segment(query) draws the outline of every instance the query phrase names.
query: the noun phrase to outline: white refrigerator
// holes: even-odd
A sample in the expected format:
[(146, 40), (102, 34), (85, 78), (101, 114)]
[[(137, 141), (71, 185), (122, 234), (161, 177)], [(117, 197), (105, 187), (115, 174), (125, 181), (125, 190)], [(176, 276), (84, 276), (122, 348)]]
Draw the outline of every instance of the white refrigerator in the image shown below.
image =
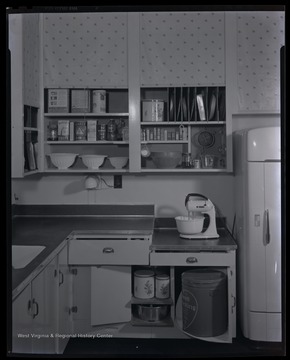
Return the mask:
[(281, 158), (280, 127), (265, 127), (234, 132), (235, 195), (236, 225), (236, 237), (238, 245), (237, 256), (237, 275), (238, 285), (237, 292), (238, 312), (243, 335), (251, 340), (262, 341), (282, 341), (281, 307)]

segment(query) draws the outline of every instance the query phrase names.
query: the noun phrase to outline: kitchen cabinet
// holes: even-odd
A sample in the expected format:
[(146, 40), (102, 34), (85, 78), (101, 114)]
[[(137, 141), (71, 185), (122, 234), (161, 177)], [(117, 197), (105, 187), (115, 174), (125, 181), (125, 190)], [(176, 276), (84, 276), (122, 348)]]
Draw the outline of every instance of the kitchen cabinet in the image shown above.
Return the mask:
[(125, 322), (129, 322), (131, 318), (131, 266), (118, 266), (95, 266), (91, 267), (91, 325), (93, 326), (97, 325), (118, 323)]
[[(58, 255), (58, 305), (56, 308), (58, 321), (57, 332), (64, 335), (67, 334), (71, 334), (73, 330), (72, 313), (72, 275), (70, 272), (68, 264), (68, 249), (66, 245)], [(56, 340), (56, 353), (62, 354), (69, 340), (69, 337), (63, 338), (58, 337)]]
[(9, 48), (11, 55), (11, 97), (12, 101), (11, 112), (11, 138), (13, 146), (11, 147), (12, 173), (12, 177), (21, 177), (38, 172), (41, 166), (41, 153), (42, 149), (40, 143), (41, 139), (40, 102), (40, 78), (41, 74), (40, 53), (40, 43), (39, 14), (11, 14), (9, 17)]
[(31, 332), (33, 324), (32, 310), (31, 289), (31, 283), (23, 290), (13, 302), (12, 307), (12, 351), (16, 353), (32, 353), (32, 343)]
[[(176, 168), (167, 168), (163, 169), (157, 168), (151, 158), (144, 157), (141, 161), (141, 171), (148, 171), (152, 172), (169, 171), (177, 172), (184, 171), (209, 171), (213, 172), (226, 170), (227, 160), (227, 142), (226, 138), (227, 128), (225, 108), (225, 87), (170, 87), (168, 88), (141, 88), (142, 113), (141, 120), (141, 148), (146, 147), (150, 152), (161, 151), (178, 151), (182, 153), (190, 154), (192, 161), (187, 166), (182, 163), (178, 164)], [(147, 110), (149, 99), (153, 99), (163, 105), (163, 121), (154, 121), (147, 119)], [(205, 156), (211, 157), (213, 163), (207, 164), (204, 160)], [(194, 165), (194, 160), (198, 160), (198, 165)], [(157, 105), (149, 105), (149, 107)]]
[[(128, 115), (128, 89), (110, 89), (106, 88), (106, 112), (101, 114), (90, 112), (85, 113), (59, 112), (48, 112), (47, 105), (47, 95), (48, 89), (44, 90), (45, 105), (44, 124), (46, 131), (44, 142), (44, 172), (95, 172), (96, 170), (90, 169), (85, 166), (81, 159), (81, 155), (97, 153), (108, 157), (113, 156), (129, 156), (129, 135), (124, 132), (129, 126)], [(53, 165), (48, 154), (55, 153), (61, 153), (63, 152), (70, 152), (80, 155), (74, 164), (69, 168), (64, 170), (60, 170)], [(72, 125), (74, 130), (70, 131), (70, 137), (66, 140), (62, 140), (58, 137), (57, 139), (52, 139), (50, 133), (52, 128), (57, 129), (60, 121), (67, 122), (70, 126)], [(128, 167), (120, 169), (114, 169), (107, 158), (99, 171), (104, 172), (128, 172)], [(82, 122), (86, 129), (84, 139), (80, 140), (76, 139), (76, 125)], [(87, 134), (89, 121), (94, 121), (96, 126), (96, 133), (93, 139), (88, 139)], [(109, 138), (108, 127), (111, 125), (115, 126), (114, 139)], [(105, 126), (104, 138), (100, 138), (100, 134), (99, 127), (103, 125)], [(89, 97), (93, 100), (93, 89), (89, 89)], [(70, 93), (72, 89), (67, 89), (70, 97)]]
[(225, 82), (225, 12), (179, 12), (144, 12), (140, 13), (140, 74), (141, 78), (140, 82), (142, 87), (181, 86), (223, 86)]
[[(132, 13), (58, 14), (40, 14), (40, 42), (44, 55), (40, 57), (42, 81), (40, 91), (40, 107), (38, 113), (40, 119), (41, 137), (35, 134), (32, 143), (39, 142), (38, 167), (41, 171), (57, 173), (62, 172), (89, 172), (93, 171), (84, 166), (80, 158), (68, 169), (60, 170), (53, 166), (48, 155), (52, 153), (70, 152), (77, 154), (85, 154), (96, 153), (109, 156), (129, 156), (129, 167), (124, 169), (113, 169), (107, 159), (99, 172), (189, 172), (195, 171), (214, 172), (226, 172), (232, 170), (231, 113), (228, 90), (230, 79), (226, 74), (231, 55), (231, 49), (227, 46), (232, 28), (227, 14), (214, 12), (197, 13), (193, 12)], [(160, 127), (170, 126), (169, 130), (174, 133), (180, 126), (174, 122), (182, 121), (182, 125), (187, 129), (187, 140), (180, 139), (148, 144), (153, 150), (191, 152), (194, 157), (200, 152), (195, 146), (193, 138), (202, 131), (208, 136), (216, 139), (214, 147), (206, 149), (205, 154), (213, 156), (214, 164), (210, 167), (185, 169), (181, 167), (174, 169), (156, 169), (139, 156), (143, 145), (141, 135), (143, 130), (150, 129), (150, 124), (141, 124), (141, 99), (149, 99), (151, 89), (155, 99), (160, 87), (167, 102), (166, 107), (170, 108), (170, 93), (175, 92), (183, 92), (185, 101), (181, 104), (180, 120), (178, 115), (179, 103), (176, 104), (173, 119), (168, 109), (167, 117)], [(114, 97), (114, 103), (124, 103), (124, 110), (120, 111), (107, 110), (106, 114), (80, 113), (49, 113), (45, 107), (45, 92), (51, 88), (74, 89), (104, 89)], [(120, 141), (52, 141), (47, 134), (47, 130), (52, 122), (67, 120), (72, 122), (93, 120), (107, 125), (110, 121), (123, 122), (128, 129), (129, 137)], [(206, 119), (212, 121), (200, 121), (196, 105), (193, 111), (192, 98), (198, 92), (205, 95)], [(224, 110), (218, 105), (214, 111), (212, 99), (219, 94), (224, 94), (222, 100), (217, 98), (216, 102), (223, 104)], [(194, 111), (194, 121), (190, 124), (186, 124), (186, 112), (190, 118)], [(133, 32), (128, 30), (134, 28)], [(145, 90), (150, 87), (150, 91)]]
[(267, 11), (259, 12), (241, 12), (236, 15), (237, 29), (237, 78), (238, 112), (244, 112), (248, 113), (257, 112), (280, 112), (280, 49), (285, 43), (285, 25), (284, 12)]
[[(196, 267), (203, 268), (217, 269), (225, 273), (227, 277), (227, 298), (226, 298), (228, 313), (227, 312), (228, 322), (227, 331), (223, 334), (212, 337), (197, 337), (201, 339), (212, 342), (221, 342), (230, 343), (236, 335), (236, 297), (235, 264), (235, 251), (221, 252), (196, 252), (192, 251), (186, 252), (150, 252), (150, 266), (171, 266), (171, 292), (173, 299), (173, 305), (171, 312), (171, 316), (176, 328), (183, 333), (182, 322), (181, 277), (182, 272)], [(196, 336), (185, 333), (188, 338)]]
[(12, 351), (16, 353), (55, 354), (55, 342), (54, 335), (56, 332), (56, 295), (57, 291), (56, 274), (57, 264), (55, 258), (44, 269), (20, 294), (13, 302), (12, 307), (13, 311), (12, 316), (13, 319), (12, 324), (13, 339), (12, 344)]

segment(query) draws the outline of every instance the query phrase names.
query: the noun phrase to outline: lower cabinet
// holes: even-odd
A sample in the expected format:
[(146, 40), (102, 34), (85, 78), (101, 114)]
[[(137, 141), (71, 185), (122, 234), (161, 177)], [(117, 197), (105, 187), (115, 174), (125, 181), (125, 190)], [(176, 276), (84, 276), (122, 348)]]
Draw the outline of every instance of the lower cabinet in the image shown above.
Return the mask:
[(57, 323), (56, 314), (57, 288), (56, 275), (57, 262), (55, 258), (44, 269), (21, 293), (14, 301), (12, 307), (12, 325), (13, 329), (12, 346), (13, 353), (24, 353), (47, 354), (55, 353), (55, 335)]
[(131, 266), (93, 266), (91, 269), (91, 326), (97, 325), (115, 323), (127, 322), (131, 320)]
[(72, 313), (72, 275), (70, 272), (68, 264), (68, 249), (66, 245), (61, 251), (58, 256), (58, 296), (57, 319), (56, 348), (56, 352), (59, 354), (63, 353), (64, 350), (69, 340), (69, 335), (73, 332)]

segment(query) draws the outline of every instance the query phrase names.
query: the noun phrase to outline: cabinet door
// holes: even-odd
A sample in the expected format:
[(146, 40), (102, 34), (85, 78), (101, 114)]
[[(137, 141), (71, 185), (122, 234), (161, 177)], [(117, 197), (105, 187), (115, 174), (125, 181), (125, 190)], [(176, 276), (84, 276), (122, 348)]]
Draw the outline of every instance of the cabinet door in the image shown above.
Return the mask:
[(127, 14), (122, 12), (112, 13), (63, 13), (45, 14), (43, 22), (44, 76), (44, 87), (65, 87), (69, 88), (74, 87), (79, 88), (90, 87), (94, 88), (105, 87), (126, 87), (128, 83), (127, 76)]
[(205, 86), (217, 85), (219, 84), (224, 85), (225, 81), (225, 53), (224, 12), (146, 12), (140, 14), (140, 74), (141, 86), (173, 86), (190, 86), (193, 84)]
[(131, 317), (131, 266), (103, 266), (101, 267), (91, 267), (91, 326), (96, 325), (117, 323), (130, 321)]
[(237, 19), (237, 78), (238, 100), (239, 110), (243, 112), (260, 111), (280, 111), (280, 47), (285, 44), (285, 16), (284, 12), (273, 11), (269, 12), (238, 12)]
[(33, 332), (32, 330), (33, 338), (33, 353), (45, 354), (48, 353), (55, 353), (55, 340), (54, 336), (56, 332), (56, 296), (57, 292), (56, 271), (57, 267), (56, 258), (49, 263), (46, 267), (32, 282), (32, 297), (33, 319)]
[(269, 233), (270, 235), (269, 242), (266, 246), (266, 258), (265, 262), (266, 270), (266, 276), (267, 282), (266, 286), (267, 312), (281, 312), (281, 175), (280, 163), (265, 163), (265, 211), (268, 211), (269, 221)]
[(31, 331), (32, 327), (31, 304), (31, 285), (29, 284), (20, 294), (13, 302), (12, 307), (12, 353), (32, 353), (32, 344)]
[[(59, 294), (58, 303), (58, 327), (57, 331), (59, 334), (63, 334), (67, 335), (72, 333), (72, 319), (71, 315), (70, 310), (72, 306), (72, 281), (70, 271), (69, 273), (67, 246), (59, 253), (58, 258), (58, 296)], [(57, 338), (57, 353), (63, 353), (64, 349), (68, 342), (69, 338)]]

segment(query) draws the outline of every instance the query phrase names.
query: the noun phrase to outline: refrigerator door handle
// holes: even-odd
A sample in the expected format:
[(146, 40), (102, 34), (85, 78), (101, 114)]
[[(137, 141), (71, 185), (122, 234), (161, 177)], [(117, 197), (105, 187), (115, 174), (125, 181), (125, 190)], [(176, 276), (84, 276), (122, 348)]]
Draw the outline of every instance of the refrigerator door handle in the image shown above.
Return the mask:
[(267, 208), (265, 211), (266, 226), (265, 237), (265, 241), (266, 245), (270, 243), (270, 235), (269, 220), (269, 211)]

